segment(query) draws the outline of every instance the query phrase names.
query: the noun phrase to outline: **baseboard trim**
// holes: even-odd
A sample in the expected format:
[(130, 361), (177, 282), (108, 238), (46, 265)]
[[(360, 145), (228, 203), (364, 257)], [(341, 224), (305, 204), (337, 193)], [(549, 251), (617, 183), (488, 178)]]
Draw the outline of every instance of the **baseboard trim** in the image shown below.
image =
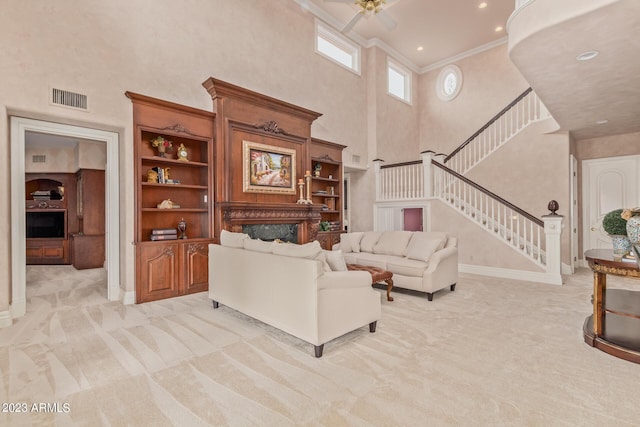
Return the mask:
[(3, 328), (11, 326), (13, 317), (12, 316), (10, 310), (0, 311), (0, 328)]
[(459, 264), (459, 272), (493, 277), (511, 279), (515, 280), (537, 282), (556, 285), (562, 285), (562, 275), (554, 275), (544, 272), (537, 272), (509, 269), (475, 265)]
[(126, 305), (130, 305), (135, 304), (135, 292), (133, 291), (122, 291), (121, 289), (121, 299), (123, 304)]
[(26, 313), (26, 299), (22, 298), (14, 298), (10, 306), (10, 314), (12, 318), (18, 318), (24, 316)]

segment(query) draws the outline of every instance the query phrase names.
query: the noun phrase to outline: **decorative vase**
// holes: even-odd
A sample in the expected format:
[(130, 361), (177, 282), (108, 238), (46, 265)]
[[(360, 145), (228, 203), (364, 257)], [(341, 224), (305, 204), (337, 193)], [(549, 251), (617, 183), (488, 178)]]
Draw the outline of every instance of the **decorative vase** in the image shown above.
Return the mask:
[(158, 152), (159, 157), (165, 157), (166, 153), (166, 147), (162, 143), (157, 146)]
[(613, 246), (613, 251), (614, 255), (621, 257), (631, 252), (632, 248), (632, 244), (628, 237), (623, 235), (611, 235)]
[(627, 232), (627, 236), (630, 242), (635, 245), (640, 244), (640, 216), (633, 216), (627, 220), (626, 226)]

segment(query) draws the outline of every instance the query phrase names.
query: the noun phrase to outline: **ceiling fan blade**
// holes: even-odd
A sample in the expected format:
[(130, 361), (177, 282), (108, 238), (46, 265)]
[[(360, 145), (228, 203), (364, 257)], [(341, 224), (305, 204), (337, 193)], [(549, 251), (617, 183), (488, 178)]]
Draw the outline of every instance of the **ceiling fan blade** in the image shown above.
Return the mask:
[(380, 10), (376, 15), (381, 21), (385, 27), (389, 30), (394, 30), (397, 26), (397, 24), (390, 14), (389, 14), (384, 10)]
[(360, 19), (365, 15), (359, 12), (354, 15), (354, 17), (343, 27), (342, 32), (346, 33), (350, 31)]

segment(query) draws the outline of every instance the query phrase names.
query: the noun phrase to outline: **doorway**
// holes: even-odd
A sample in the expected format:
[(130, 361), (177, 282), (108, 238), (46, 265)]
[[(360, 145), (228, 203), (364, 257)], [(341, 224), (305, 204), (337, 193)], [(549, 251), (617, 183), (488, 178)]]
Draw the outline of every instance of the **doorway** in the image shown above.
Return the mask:
[(106, 144), (107, 163), (105, 174), (105, 268), (107, 272), (107, 298), (112, 301), (118, 300), (120, 296), (119, 233), (119, 214), (108, 215), (111, 213), (119, 213), (119, 198), (118, 155), (119, 135), (115, 132), (106, 131), (45, 121), (11, 116), (10, 120), (11, 162), (11, 265), (12, 269), (11, 308), (11, 318), (23, 316), (26, 312), (26, 253), (25, 184), (25, 145), (27, 132), (31, 132), (98, 141)]
[(403, 208), (403, 231), (423, 231), (423, 208)]
[(606, 248), (612, 249), (611, 239), (602, 228), (602, 219), (610, 211), (638, 206), (640, 205), (640, 155), (587, 160), (583, 161), (582, 187), (583, 201), (582, 209), (583, 215), (583, 252), (590, 249)]

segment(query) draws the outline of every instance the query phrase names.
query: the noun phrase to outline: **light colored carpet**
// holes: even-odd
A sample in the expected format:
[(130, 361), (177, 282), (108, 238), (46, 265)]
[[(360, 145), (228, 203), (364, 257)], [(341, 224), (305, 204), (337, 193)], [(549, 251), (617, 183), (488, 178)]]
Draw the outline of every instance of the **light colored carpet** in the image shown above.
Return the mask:
[[(134, 306), (106, 301), (105, 271), (40, 266), (28, 268), (27, 315), (0, 332), (0, 403), (27, 403), (30, 412), (34, 403), (58, 403), (60, 412), (0, 413), (0, 425), (163, 426), (302, 426), (631, 426), (640, 424), (640, 365), (620, 360), (584, 344), (581, 325), (591, 309), (592, 275), (584, 268), (562, 287), (462, 275), (455, 292), (437, 292), (432, 303), (412, 292), (394, 292), (395, 302), (383, 301), (383, 314), (373, 335), (364, 327), (326, 344), (323, 358), (313, 358), (313, 346), (225, 307), (213, 311), (205, 293)], [(631, 279), (609, 278), (609, 286), (638, 287)]]

